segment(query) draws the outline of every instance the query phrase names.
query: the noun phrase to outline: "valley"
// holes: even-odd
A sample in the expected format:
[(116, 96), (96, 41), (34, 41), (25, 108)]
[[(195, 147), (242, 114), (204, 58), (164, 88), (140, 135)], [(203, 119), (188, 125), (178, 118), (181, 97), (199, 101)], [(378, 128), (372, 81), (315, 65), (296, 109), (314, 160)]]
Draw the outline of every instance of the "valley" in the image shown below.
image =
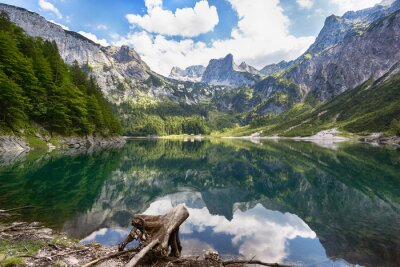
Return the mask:
[(312, 135), (319, 131), (337, 128), (345, 134), (369, 135), (375, 133), (393, 136), (398, 134), (398, 76), (400, 56), (399, 50), (400, 1), (395, 1), (389, 5), (380, 5), (364, 10), (346, 13), (342, 17), (332, 16), (328, 17), (314, 44), (301, 56), (295, 60), (266, 66), (261, 71), (243, 62), (237, 65), (232, 54), (220, 59), (212, 59), (208, 66), (193, 66), (185, 70), (173, 68), (169, 79), (152, 71), (134, 50), (126, 46), (118, 47), (103, 47), (80, 35), (47, 21), (39, 15), (17, 7), (0, 4), (0, 10), (7, 13), (12, 21), (24, 29), (28, 35), (56, 42), (61, 56), (67, 64), (77, 63), (95, 78), (114, 114), (119, 117), (122, 127), (122, 134), (132, 136), (195, 134), (222, 136), (248, 135), (262, 131), (261, 135), (298, 136)]

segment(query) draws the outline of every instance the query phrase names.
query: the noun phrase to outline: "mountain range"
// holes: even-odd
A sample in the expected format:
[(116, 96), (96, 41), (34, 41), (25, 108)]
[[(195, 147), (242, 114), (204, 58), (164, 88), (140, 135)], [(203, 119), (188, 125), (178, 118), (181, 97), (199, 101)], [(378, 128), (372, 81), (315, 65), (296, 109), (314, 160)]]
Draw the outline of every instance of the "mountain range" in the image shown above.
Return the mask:
[[(311, 109), (334, 99), (350, 89), (354, 89), (370, 81), (376, 81), (384, 77), (385, 81), (398, 74), (400, 57), (400, 0), (395, 1), (385, 1), (380, 5), (360, 11), (346, 13), (341, 17), (332, 15), (326, 19), (324, 26), (315, 41), (305, 53), (295, 60), (288, 62), (284, 61), (266, 66), (260, 70), (248, 65), (244, 62), (237, 66), (231, 53), (220, 59), (212, 59), (207, 66), (191, 66), (185, 69), (174, 67), (168, 78), (156, 73), (143, 61), (135, 50), (126, 46), (119, 47), (113, 46), (103, 47), (75, 32), (69, 31), (44, 19), (39, 15), (21, 8), (0, 3), (0, 11), (7, 13), (12, 21), (24, 29), (28, 35), (56, 42), (62, 58), (69, 64), (76, 62), (81, 66), (85, 66), (96, 79), (106, 98), (113, 104), (122, 121), (123, 127), (138, 128), (131, 125), (138, 115), (137, 109), (149, 105), (153, 107), (152, 113), (142, 109), (139, 113), (148, 116), (157, 116), (166, 122), (166, 116), (175, 116), (198, 115), (210, 122), (215, 114), (229, 123), (223, 124), (228, 128), (237, 125), (247, 125), (257, 120), (279, 116), (292, 110), (296, 105), (313, 103)], [(172, 111), (159, 110), (166, 103), (174, 107)], [(378, 130), (387, 132), (390, 122)], [(210, 126), (211, 130), (224, 130), (219, 128), (214, 128)], [(371, 129), (360, 129), (365, 132)], [(391, 120), (398, 117), (392, 115)], [(132, 112), (129, 107), (136, 111)]]

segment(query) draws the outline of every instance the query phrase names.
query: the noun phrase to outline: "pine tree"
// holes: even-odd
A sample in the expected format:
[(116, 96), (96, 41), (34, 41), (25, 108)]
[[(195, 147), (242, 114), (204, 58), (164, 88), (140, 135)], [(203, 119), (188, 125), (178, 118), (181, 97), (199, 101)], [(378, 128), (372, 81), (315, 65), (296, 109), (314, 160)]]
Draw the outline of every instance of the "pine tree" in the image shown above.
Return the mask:
[(26, 35), (21, 28), (11, 23), (7, 15), (0, 13), (0, 127), (14, 130), (20, 127), (25, 127), (33, 121), (42, 126), (52, 134), (75, 135), (86, 135), (90, 134), (111, 135), (119, 134), (122, 130), (118, 121), (112, 113), (95, 79), (88, 76), (76, 62), (71, 66), (66, 65), (60, 56), (56, 43), (42, 40), (41, 38), (33, 38)]

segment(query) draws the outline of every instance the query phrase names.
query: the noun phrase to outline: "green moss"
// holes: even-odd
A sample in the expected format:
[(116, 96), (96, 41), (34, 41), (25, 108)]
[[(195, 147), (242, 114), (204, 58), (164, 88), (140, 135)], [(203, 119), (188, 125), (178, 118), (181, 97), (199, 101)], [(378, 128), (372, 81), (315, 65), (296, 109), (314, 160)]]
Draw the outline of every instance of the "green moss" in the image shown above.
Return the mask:
[(312, 59), (313, 56), (312, 55), (308, 53), (309, 54), (305, 54), (304, 57), (306, 59)]
[(6, 267), (23, 266), (26, 264), (22, 258), (14, 257), (9, 257), (1, 261), (0, 262), (0, 266)]
[(39, 149), (41, 150), (48, 149), (47, 142), (42, 139), (35, 136), (29, 136), (31, 135), (27, 136), (26, 135), (26, 139), (29, 144), (32, 148)]

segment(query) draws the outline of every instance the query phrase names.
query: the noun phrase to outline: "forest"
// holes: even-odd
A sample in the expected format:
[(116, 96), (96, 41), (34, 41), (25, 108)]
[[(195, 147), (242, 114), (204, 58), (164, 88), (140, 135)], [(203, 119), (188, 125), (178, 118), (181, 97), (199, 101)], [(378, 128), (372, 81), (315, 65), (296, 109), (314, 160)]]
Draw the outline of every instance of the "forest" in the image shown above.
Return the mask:
[(79, 136), (90, 135), (113, 136), (121, 133), (121, 127), (119, 121), (112, 113), (110, 108), (94, 78), (90, 76), (76, 63), (70, 66), (65, 63), (60, 55), (56, 44), (39, 38), (33, 38), (25, 34), (23, 29), (10, 22), (7, 13), (1, 13), (0, 19), (0, 133), (22, 133), (26, 134), (47, 131), (50, 135)]

